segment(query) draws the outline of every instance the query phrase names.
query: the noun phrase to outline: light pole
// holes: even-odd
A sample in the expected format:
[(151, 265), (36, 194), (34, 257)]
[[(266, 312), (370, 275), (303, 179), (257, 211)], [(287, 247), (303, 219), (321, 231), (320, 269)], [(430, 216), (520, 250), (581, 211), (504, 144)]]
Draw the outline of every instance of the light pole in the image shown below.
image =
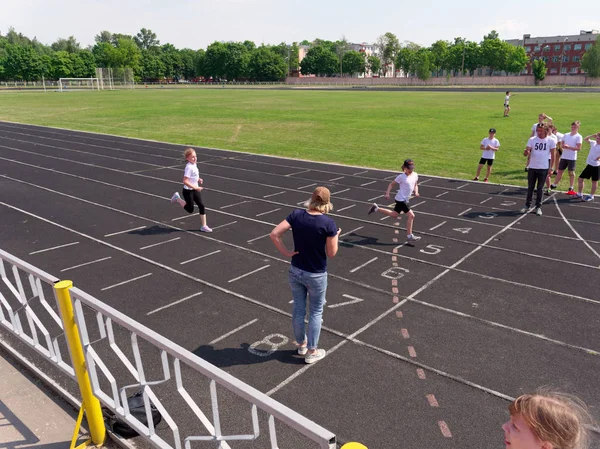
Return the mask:
[(559, 75), (562, 75), (562, 66), (564, 57), (565, 49), (564, 51), (565, 42), (568, 41), (568, 37), (566, 37), (563, 41), (563, 46), (561, 54), (560, 61)]

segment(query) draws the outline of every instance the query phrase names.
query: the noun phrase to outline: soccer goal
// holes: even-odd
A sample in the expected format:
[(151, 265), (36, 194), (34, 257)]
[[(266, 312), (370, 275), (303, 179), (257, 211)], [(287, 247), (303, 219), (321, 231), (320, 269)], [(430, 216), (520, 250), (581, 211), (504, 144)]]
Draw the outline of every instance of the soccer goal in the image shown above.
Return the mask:
[(106, 89), (110, 90), (126, 88), (131, 90), (135, 87), (133, 71), (131, 68), (125, 67), (118, 67), (114, 68), (96, 68), (96, 77), (98, 78), (100, 85), (100, 89)]
[(100, 84), (98, 78), (60, 78), (58, 82), (59, 84), (59, 91), (61, 92), (69, 90), (100, 90)]

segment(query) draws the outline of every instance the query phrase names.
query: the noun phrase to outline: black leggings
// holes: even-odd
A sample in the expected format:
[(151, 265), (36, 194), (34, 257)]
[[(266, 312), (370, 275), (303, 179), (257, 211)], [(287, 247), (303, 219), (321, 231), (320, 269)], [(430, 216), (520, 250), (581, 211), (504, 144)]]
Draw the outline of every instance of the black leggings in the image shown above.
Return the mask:
[(183, 189), (182, 194), (183, 192), (183, 197), (186, 203), (184, 209), (190, 214), (194, 212), (194, 202), (198, 206), (200, 215), (205, 215), (205, 207), (202, 202), (200, 191), (195, 190)]
[(528, 189), (527, 193), (526, 206), (530, 208), (533, 197), (534, 189), (536, 189), (536, 207), (541, 207), (542, 201), (543, 189), (545, 181), (548, 175), (548, 169), (533, 169), (529, 168), (528, 173)]

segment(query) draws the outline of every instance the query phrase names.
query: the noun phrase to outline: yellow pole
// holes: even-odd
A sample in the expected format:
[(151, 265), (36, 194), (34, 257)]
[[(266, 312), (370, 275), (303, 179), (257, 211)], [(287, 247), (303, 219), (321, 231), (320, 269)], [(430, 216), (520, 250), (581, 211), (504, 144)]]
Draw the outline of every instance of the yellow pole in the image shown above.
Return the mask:
[(94, 396), (86, 366), (83, 350), (74, 316), (73, 308), (70, 295), (69, 290), (73, 285), (72, 281), (65, 280), (59, 282), (54, 285), (56, 297), (60, 310), (64, 328), (65, 334), (69, 348), (74, 369), (78, 382), (86, 414), (92, 441), (96, 445), (100, 445), (104, 443), (106, 432), (100, 404), (99, 400)]

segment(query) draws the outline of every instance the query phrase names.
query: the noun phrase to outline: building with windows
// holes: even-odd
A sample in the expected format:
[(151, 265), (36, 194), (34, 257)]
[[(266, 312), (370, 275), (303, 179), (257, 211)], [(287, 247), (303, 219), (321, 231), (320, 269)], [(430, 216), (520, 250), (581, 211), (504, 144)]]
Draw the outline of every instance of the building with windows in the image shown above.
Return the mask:
[[(525, 34), (522, 39), (507, 40), (506, 42), (512, 45), (524, 47), (527, 54), (530, 58), (530, 60), (541, 59), (546, 63), (548, 75), (556, 75), (579, 74), (583, 73), (580, 66), (583, 55), (596, 41), (599, 34), (599, 30), (593, 30), (587, 31), (583, 30), (577, 35), (539, 37), (532, 37), (528, 34)], [(532, 74), (531, 62), (522, 73), (524, 74)]]

